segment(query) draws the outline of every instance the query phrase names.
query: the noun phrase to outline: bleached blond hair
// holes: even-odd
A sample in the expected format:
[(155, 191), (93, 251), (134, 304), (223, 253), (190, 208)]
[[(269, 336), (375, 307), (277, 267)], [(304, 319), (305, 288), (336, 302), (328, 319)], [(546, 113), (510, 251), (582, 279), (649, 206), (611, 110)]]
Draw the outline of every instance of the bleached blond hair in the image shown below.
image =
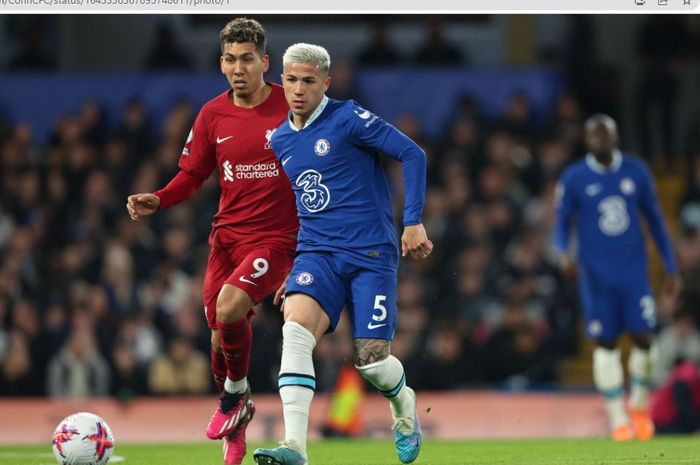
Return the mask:
[(283, 66), (293, 63), (309, 63), (314, 65), (322, 72), (327, 75), (329, 71), (331, 60), (329, 53), (324, 47), (317, 45), (305, 43), (297, 43), (288, 47), (283, 56)]

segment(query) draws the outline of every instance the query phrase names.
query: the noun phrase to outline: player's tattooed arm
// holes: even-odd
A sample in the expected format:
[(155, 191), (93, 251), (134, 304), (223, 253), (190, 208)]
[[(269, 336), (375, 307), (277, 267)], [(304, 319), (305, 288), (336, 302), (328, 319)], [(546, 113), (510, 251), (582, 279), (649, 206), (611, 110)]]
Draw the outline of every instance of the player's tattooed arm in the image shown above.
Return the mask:
[(355, 350), (354, 357), (354, 362), (356, 366), (364, 366), (386, 359), (390, 353), (390, 345), (389, 341), (377, 339), (354, 339), (354, 346)]

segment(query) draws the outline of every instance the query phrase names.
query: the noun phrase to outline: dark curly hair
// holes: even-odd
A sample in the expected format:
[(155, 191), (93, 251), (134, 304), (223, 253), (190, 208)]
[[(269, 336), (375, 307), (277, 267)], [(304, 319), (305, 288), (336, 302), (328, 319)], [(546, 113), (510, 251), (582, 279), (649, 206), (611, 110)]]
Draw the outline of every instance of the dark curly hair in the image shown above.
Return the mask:
[(257, 52), (262, 58), (265, 54), (266, 48), (266, 34), (264, 29), (260, 23), (256, 20), (243, 17), (235, 19), (226, 24), (219, 34), (222, 54), (224, 53), (224, 48), (227, 43), (241, 43), (250, 42), (254, 44)]

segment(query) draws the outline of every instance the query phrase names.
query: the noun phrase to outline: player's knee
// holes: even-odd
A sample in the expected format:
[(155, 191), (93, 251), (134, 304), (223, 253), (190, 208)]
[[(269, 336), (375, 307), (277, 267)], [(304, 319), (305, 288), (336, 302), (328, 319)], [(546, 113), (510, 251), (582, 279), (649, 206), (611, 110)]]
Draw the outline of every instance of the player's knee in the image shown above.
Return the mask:
[(318, 324), (317, 318), (307, 312), (295, 310), (289, 311), (285, 309), (284, 322), (294, 322), (300, 325), (313, 334), (317, 333), (316, 332), (316, 328)]
[(232, 286), (228, 286), (233, 289), (223, 288), (217, 299), (216, 306), (216, 312), (217, 320), (226, 323), (234, 322), (246, 316), (252, 305), (252, 302), (245, 292)]
[(354, 345), (355, 349), (353, 363), (358, 367), (364, 366), (384, 360), (390, 356), (390, 342), (386, 340), (376, 339), (354, 339)]
[(284, 309), (284, 322), (296, 322), (313, 334), (318, 340), (325, 332), (329, 328), (330, 321), (328, 317), (321, 307), (310, 297), (300, 294), (292, 294), (286, 298)]

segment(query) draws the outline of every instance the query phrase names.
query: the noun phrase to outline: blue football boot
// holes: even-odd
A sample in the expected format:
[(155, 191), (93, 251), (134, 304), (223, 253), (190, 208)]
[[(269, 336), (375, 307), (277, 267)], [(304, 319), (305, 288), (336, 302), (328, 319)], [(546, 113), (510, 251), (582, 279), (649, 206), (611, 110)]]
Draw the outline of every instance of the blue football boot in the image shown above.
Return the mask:
[(413, 463), (419, 455), (422, 443), (422, 434), (417, 411), (417, 402), (415, 393), (410, 387), (405, 387), (413, 398), (415, 403), (413, 418), (408, 417), (398, 418), (394, 417), (392, 408), (392, 415), (394, 422), (392, 428), (395, 434), (395, 444), (398, 457), (402, 463)]
[(256, 449), (253, 454), (253, 457), (257, 465), (306, 465), (307, 461), (300, 453), (288, 447), (284, 442), (279, 447), (272, 449)]

